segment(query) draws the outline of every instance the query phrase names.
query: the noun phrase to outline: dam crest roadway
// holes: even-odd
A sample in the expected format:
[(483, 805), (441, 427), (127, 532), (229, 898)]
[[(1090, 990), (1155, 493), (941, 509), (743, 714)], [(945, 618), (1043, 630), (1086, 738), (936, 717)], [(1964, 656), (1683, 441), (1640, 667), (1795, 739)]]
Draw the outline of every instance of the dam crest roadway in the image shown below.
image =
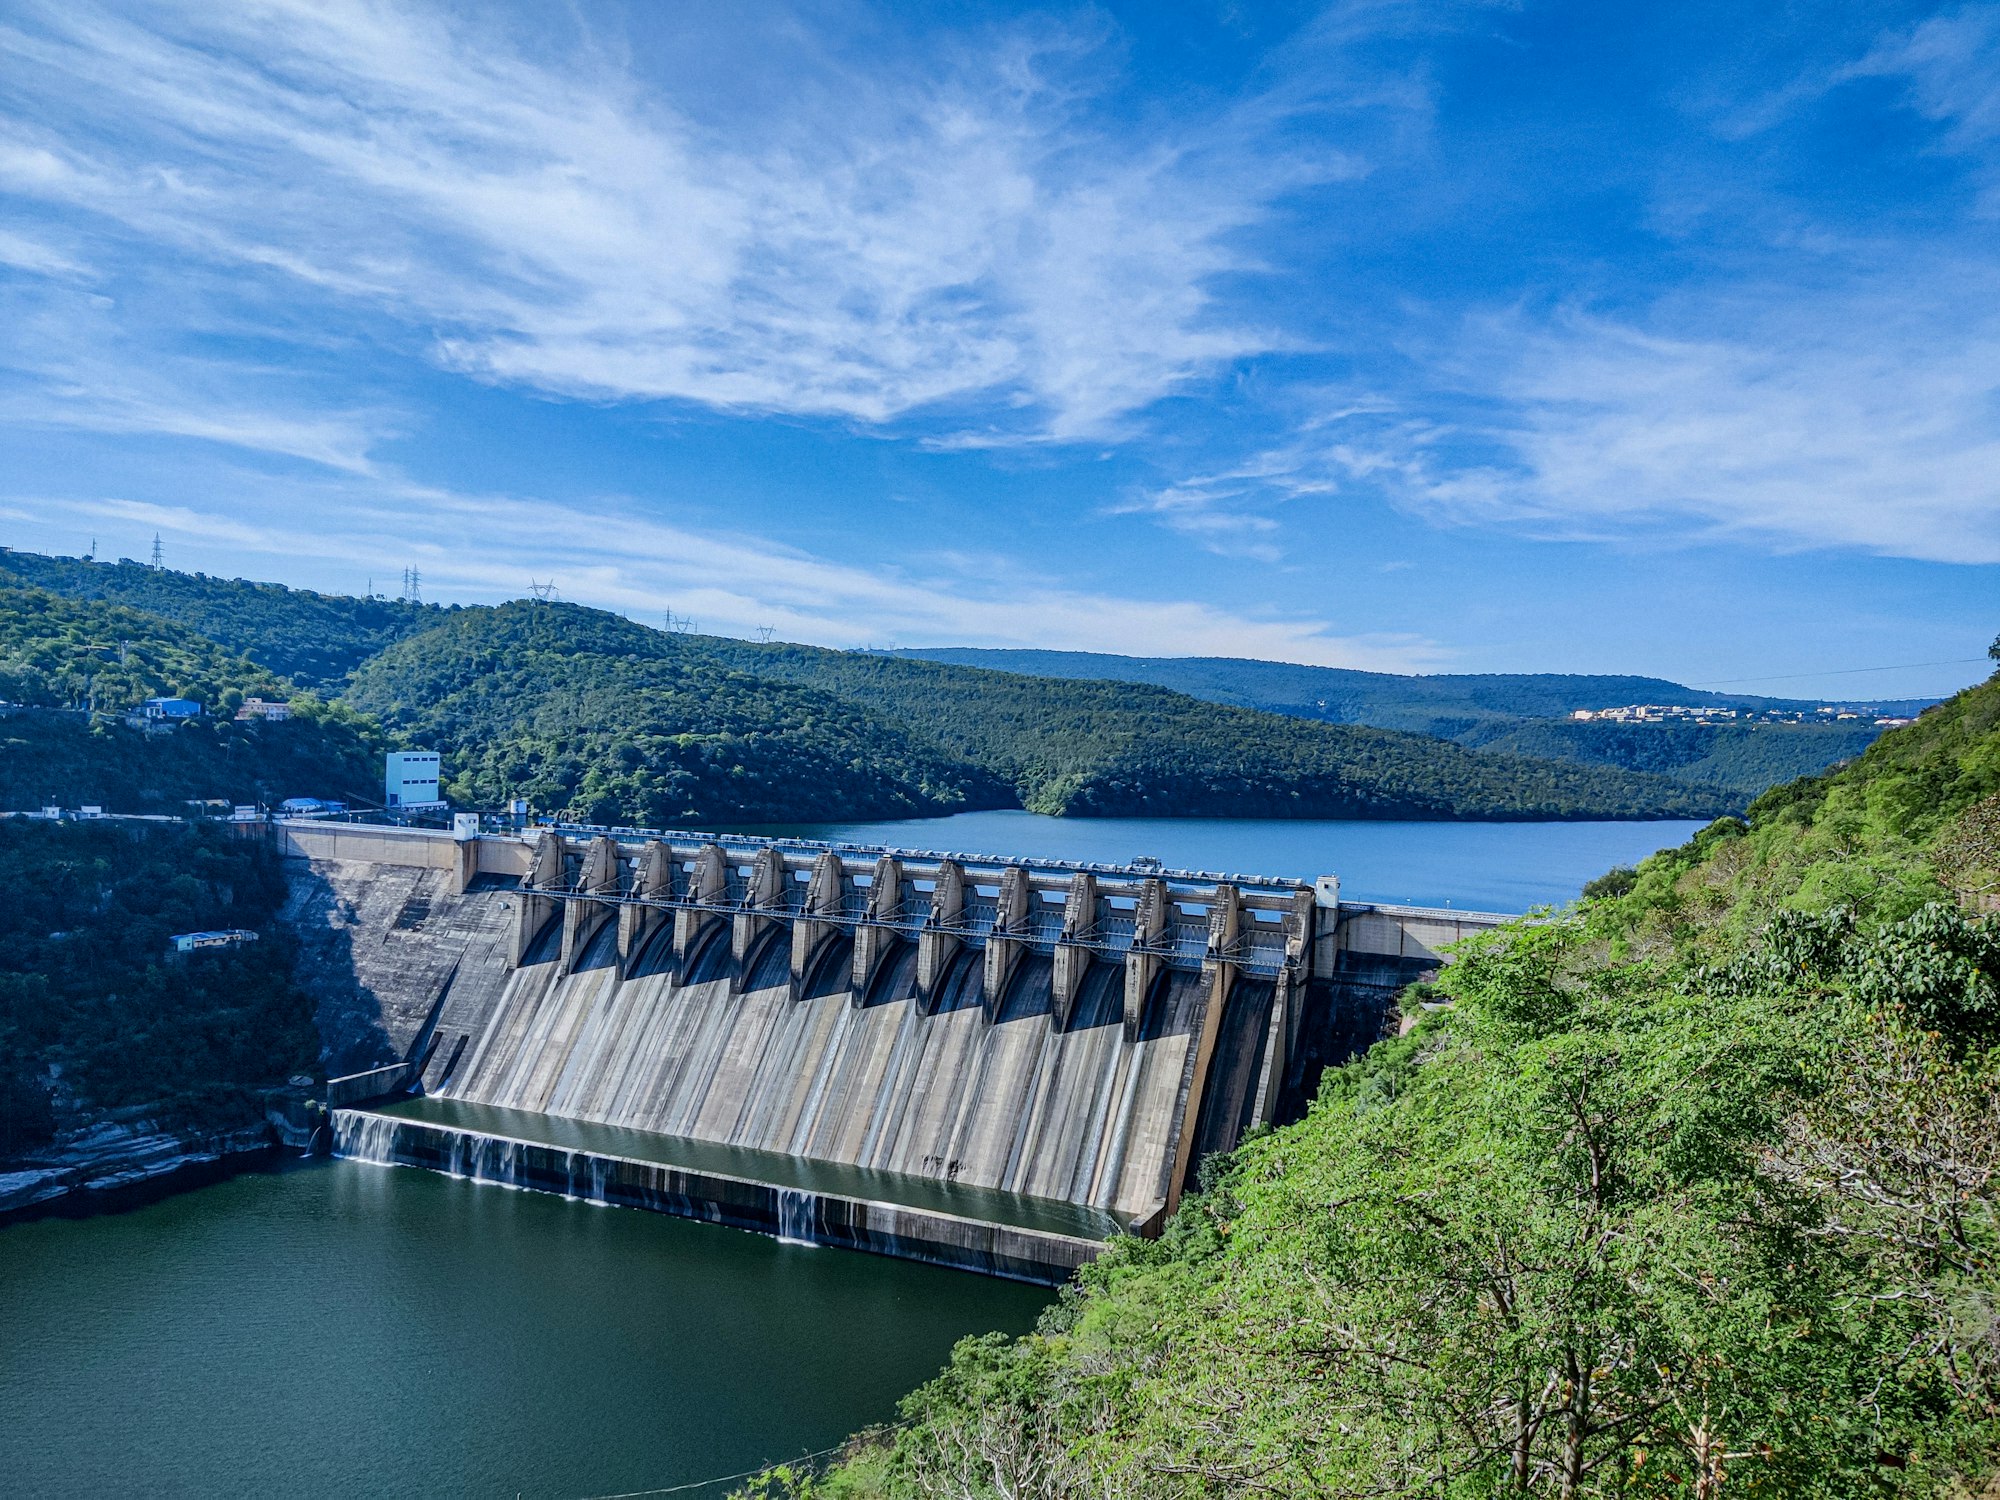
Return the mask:
[[(1401, 987), (1444, 962), (1439, 948), (1507, 919), (1499, 915), (1341, 902), (1333, 876), (1315, 882), (737, 836), (563, 827), (450, 831), (284, 819), (271, 826), (292, 875), (291, 921), (332, 1047), (330, 1098), (341, 1153), (705, 1218), (792, 1238), (900, 1254), (1031, 1280), (1062, 1280), (1114, 1229), (1156, 1233), (1207, 1155), (1235, 1146), (1247, 1129), (1300, 1114), (1324, 1070), (1375, 1041)], [(421, 1101), (370, 1111), (359, 1104), (414, 1092)]]

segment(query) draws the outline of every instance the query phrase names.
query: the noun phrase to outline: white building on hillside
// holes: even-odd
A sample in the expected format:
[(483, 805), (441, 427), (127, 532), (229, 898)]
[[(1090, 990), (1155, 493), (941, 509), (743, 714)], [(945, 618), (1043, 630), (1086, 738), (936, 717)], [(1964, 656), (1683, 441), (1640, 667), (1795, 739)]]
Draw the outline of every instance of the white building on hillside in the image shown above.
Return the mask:
[(385, 806), (391, 810), (431, 809), (442, 805), (440, 790), (440, 756), (435, 752), (418, 750), (388, 753), (385, 765)]

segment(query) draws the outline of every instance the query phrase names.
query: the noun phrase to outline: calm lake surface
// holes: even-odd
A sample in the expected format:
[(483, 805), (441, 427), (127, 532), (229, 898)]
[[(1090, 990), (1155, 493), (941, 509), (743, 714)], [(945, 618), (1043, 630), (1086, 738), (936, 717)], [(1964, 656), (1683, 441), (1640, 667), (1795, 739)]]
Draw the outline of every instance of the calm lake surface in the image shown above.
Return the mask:
[(1629, 865), (1660, 849), (1684, 842), (1704, 825), (1701, 821), (1510, 823), (1056, 818), (1019, 811), (987, 811), (921, 820), (746, 826), (741, 831), (973, 853), (1119, 863), (1148, 854), (1175, 868), (1311, 879), (1326, 872), (1340, 875), (1344, 899), (1513, 912), (1574, 900), (1586, 882), (1620, 864)]
[(1024, 1331), (1051, 1295), (1044, 1290), (881, 1257), (789, 1245), (716, 1226), (461, 1182), (418, 1170), (326, 1161), (206, 1187), (129, 1213), (0, 1229), (0, 1494), (11, 1496), (587, 1496), (689, 1483), (831, 1446), (861, 1425), (893, 1419), (897, 1399), (937, 1371), (958, 1336), (985, 1329)]
[[(684, 1485), (831, 1446), (858, 1427), (892, 1418), (898, 1398), (934, 1373), (964, 1333), (1026, 1330), (1050, 1295), (1042, 1290), (865, 1254), (791, 1246), (715, 1226), (473, 1184), (412, 1170), (335, 1161), (233, 1180), (125, 1214), (0, 1228), (0, 1494), (28, 1496), (470, 1495), (580, 1497)], [(1175, 867), (1303, 877), (1338, 872), (1348, 898), (1512, 911), (1574, 899), (1586, 879), (1692, 836), (1697, 822), (1516, 824), (1053, 819), (1021, 812), (985, 812), (932, 820), (787, 826), (785, 833), (899, 846), (1109, 862), (1150, 854)]]

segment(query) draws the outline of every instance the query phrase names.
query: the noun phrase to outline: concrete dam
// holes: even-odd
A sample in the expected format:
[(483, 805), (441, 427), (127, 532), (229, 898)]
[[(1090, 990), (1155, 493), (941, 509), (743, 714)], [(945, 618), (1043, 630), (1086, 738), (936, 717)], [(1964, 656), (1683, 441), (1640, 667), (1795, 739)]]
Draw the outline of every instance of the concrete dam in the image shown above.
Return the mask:
[[(291, 910), (334, 1052), (329, 1095), (340, 1153), (704, 1218), (794, 1239), (909, 1255), (1035, 1281), (1063, 1279), (1113, 1231), (1156, 1232), (1207, 1155), (1303, 1108), (1323, 1068), (1373, 1041), (1399, 988), (1442, 962), (1437, 948), (1502, 917), (1340, 903), (1336, 884), (734, 837), (567, 829), (477, 834), (293, 821), (274, 830), (295, 869)], [(380, 1108), (344, 1107), (388, 1095), (420, 1096)]]

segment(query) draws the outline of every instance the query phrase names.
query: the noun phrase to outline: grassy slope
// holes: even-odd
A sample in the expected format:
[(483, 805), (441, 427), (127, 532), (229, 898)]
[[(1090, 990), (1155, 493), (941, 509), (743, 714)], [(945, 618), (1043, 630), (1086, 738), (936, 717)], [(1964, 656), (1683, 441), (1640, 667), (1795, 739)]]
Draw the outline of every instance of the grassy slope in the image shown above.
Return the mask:
[(830, 1476), (767, 1475), (759, 1493), (824, 1496), (1192, 1497), (1225, 1495), (1970, 1496), (1994, 1470), (2000, 1425), (2000, 922), (1973, 914), (2000, 888), (2000, 681), (1964, 693), (1836, 773), (1788, 787), (1641, 867), (1624, 893), (1473, 946), (1446, 974), (1457, 1007), (1329, 1077), (1308, 1119), (1245, 1144), (1153, 1244), (1121, 1242), (1025, 1340), (966, 1340), (944, 1376), (906, 1401), (904, 1428), (861, 1439)]

